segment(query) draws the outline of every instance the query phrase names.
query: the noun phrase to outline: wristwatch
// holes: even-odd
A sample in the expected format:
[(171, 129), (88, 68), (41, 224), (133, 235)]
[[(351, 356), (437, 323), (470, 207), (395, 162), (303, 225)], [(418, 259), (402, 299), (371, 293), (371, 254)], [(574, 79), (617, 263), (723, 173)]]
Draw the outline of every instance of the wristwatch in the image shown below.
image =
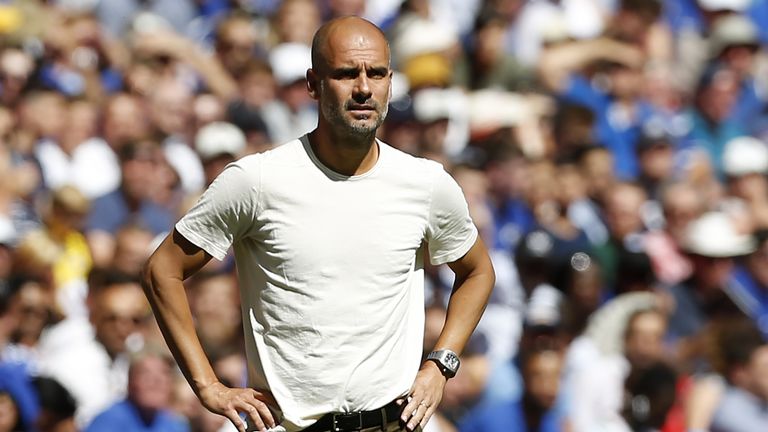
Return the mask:
[(441, 371), (446, 378), (451, 378), (455, 376), (460, 366), (460, 361), (458, 355), (454, 352), (447, 349), (434, 351), (428, 354), (427, 359), (435, 362), (439, 367)]

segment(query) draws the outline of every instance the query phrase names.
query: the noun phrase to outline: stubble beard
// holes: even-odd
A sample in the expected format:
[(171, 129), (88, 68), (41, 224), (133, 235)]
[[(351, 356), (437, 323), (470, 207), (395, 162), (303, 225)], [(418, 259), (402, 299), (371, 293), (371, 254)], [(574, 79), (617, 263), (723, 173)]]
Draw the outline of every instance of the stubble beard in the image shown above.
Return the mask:
[[(367, 138), (375, 135), (376, 132), (383, 123), (388, 113), (388, 103), (383, 106), (377, 101), (371, 99), (365, 102), (375, 109), (371, 112), (371, 116), (376, 116), (372, 124), (366, 120), (351, 119), (347, 114), (347, 110), (355, 101), (349, 100), (339, 106), (328, 102), (329, 99), (324, 96), (320, 99), (327, 102), (320, 103), (320, 108), (323, 115), (329, 123), (340, 128), (346, 135), (357, 138)], [(321, 80), (320, 85), (321, 94), (325, 93), (324, 83)]]

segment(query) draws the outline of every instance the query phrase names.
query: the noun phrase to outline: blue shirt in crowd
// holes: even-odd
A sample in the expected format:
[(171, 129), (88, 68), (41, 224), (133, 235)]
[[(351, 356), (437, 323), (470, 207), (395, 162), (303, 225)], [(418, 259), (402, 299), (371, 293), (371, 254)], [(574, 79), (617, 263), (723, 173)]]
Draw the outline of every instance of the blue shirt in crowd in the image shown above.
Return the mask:
[(168, 411), (158, 411), (150, 423), (145, 423), (142, 419), (135, 405), (128, 400), (124, 400), (115, 404), (97, 416), (87, 427), (84, 432), (110, 432), (114, 431), (129, 432), (189, 432), (189, 427), (186, 421)]
[(93, 200), (86, 225), (86, 230), (101, 230), (111, 233), (115, 233), (126, 224), (134, 223), (149, 230), (156, 235), (170, 231), (174, 223), (174, 218), (171, 212), (161, 206), (149, 201), (142, 202), (136, 212), (132, 212), (128, 206), (126, 198), (121, 189), (114, 191)]
[(475, 410), (466, 416), (459, 426), (460, 432), (507, 432), (511, 431), (520, 432), (563, 432), (564, 414), (556, 408), (551, 409), (544, 414), (538, 429), (534, 430), (529, 429), (526, 422), (521, 399), (507, 401), (485, 406)]

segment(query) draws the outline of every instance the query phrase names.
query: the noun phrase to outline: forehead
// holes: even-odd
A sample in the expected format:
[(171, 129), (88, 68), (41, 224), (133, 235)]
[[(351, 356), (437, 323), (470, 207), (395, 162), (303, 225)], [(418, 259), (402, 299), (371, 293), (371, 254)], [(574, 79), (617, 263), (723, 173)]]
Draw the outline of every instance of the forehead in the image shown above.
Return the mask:
[(358, 25), (347, 25), (341, 24), (330, 31), (324, 51), (329, 66), (334, 67), (364, 63), (368, 65), (389, 66), (389, 49), (386, 39), (374, 29)]

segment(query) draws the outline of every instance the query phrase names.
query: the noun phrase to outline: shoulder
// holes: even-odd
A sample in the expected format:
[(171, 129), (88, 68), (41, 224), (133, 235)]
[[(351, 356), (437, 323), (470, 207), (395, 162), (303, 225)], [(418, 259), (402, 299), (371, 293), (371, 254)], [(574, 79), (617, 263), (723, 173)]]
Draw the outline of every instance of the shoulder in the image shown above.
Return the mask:
[(415, 156), (393, 147), (379, 140), (382, 156), (386, 158), (388, 168), (397, 171), (398, 176), (415, 176), (422, 180), (430, 179), (434, 180), (436, 177), (447, 173), (443, 165), (439, 162), (421, 157)]

